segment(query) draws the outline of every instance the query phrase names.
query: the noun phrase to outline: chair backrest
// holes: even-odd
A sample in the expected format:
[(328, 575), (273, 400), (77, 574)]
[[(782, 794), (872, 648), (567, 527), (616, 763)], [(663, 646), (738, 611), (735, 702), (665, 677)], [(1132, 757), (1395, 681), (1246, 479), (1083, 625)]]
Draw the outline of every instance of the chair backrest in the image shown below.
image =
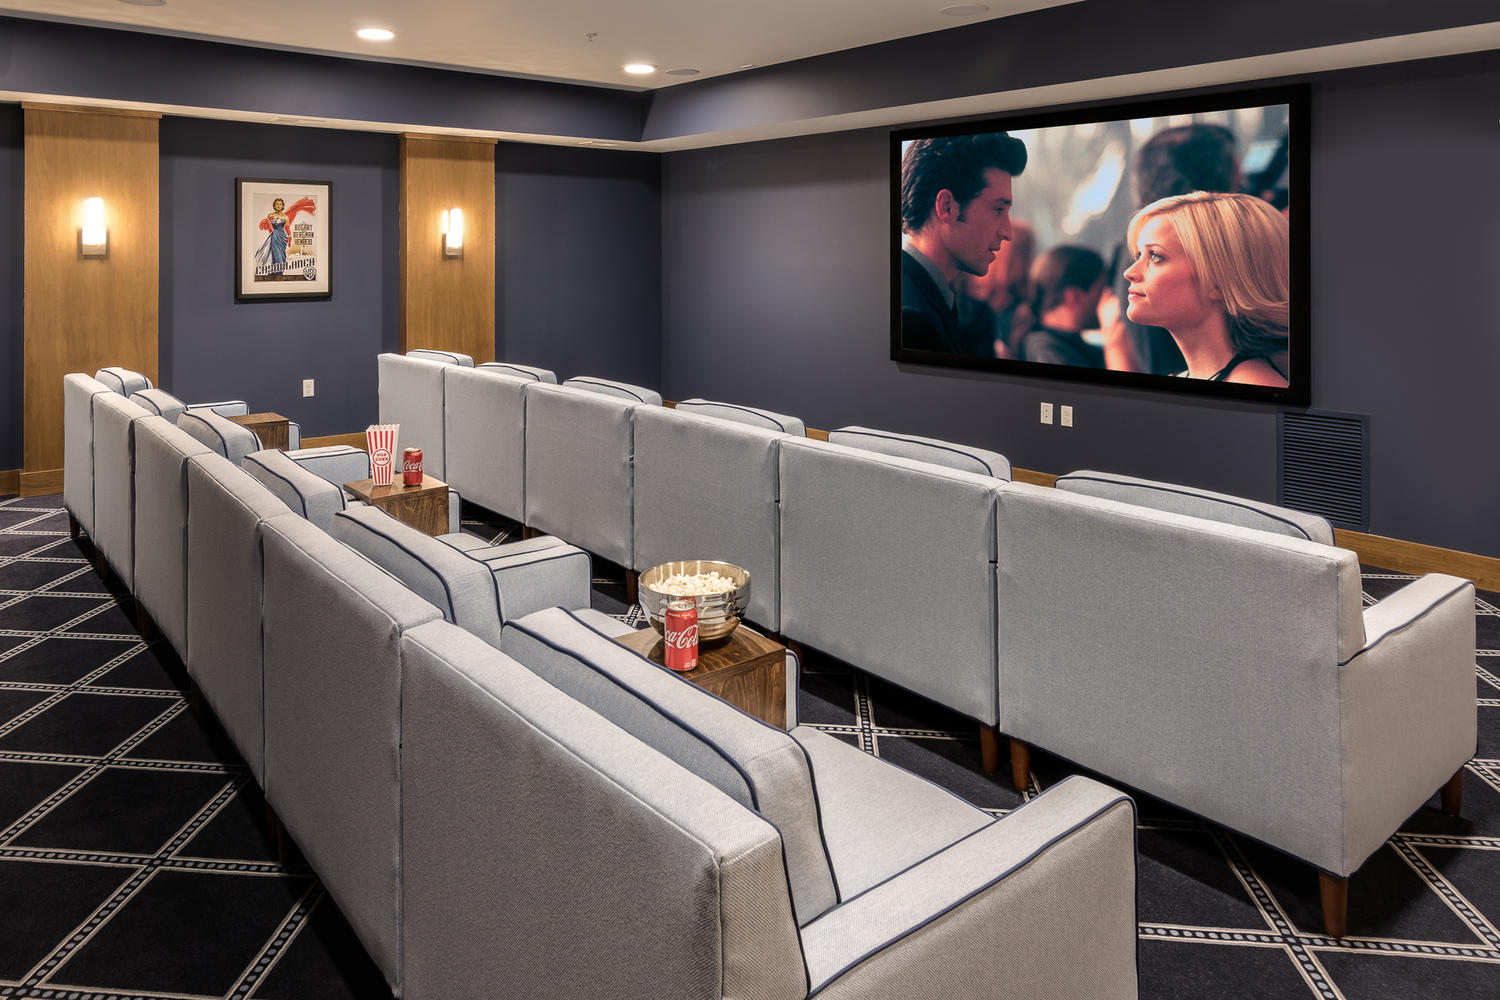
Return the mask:
[(400, 986), (401, 840), (401, 687), (400, 640), (403, 630), (440, 617), (439, 611), (346, 546), (302, 518), (281, 518), (264, 524), (264, 599), (265, 795), (394, 990)]
[(783, 433), (676, 409), (643, 406), (634, 410), (635, 461), (634, 548), (635, 569), (642, 570), (671, 560), (710, 559), (735, 563), (751, 572), (748, 618), (772, 631), (780, 630), (779, 447)]
[(697, 398), (679, 401), (674, 408), (678, 411), (737, 422), (796, 436), (806, 436), (805, 423), (799, 418), (764, 409)]
[(434, 349), (413, 349), (406, 352), (405, 357), (420, 358), (435, 361), (445, 364), (473, 368), (475, 363), (470, 355), (450, 351)]
[(1011, 483), (997, 494), (998, 630), (1001, 730), (1300, 856), (1334, 867), (1341, 850), (1340, 664), (1364, 646), (1362, 587), (1355, 553), (1301, 539), (1055, 489)]
[(177, 426), (235, 465), (239, 465), (248, 454), (262, 449), (262, 445), (257, 435), (247, 427), (222, 416), (210, 409), (192, 409), (184, 412), (177, 419)]
[(1330, 545), (1334, 544), (1333, 530), (1328, 521), (1318, 516), (1266, 503), (1190, 487), (1083, 469), (1058, 478), (1056, 488), (1067, 491), (1275, 533)]
[(398, 424), (397, 455), (406, 447), (417, 447), (423, 450), (424, 471), (436, 478), (447, 481), (444, 430), (444, 373), (450, 364), (426, 358), (387, 354), (378, 356), (379, 388), (379, 423)]
[(505, 626), (502, 649), (550, 683), (714, 785), (743, 806), (758, 812), (781, 830), (794, 909), (802, 926), (836, 904), (837, 892), (818, 814), (809, 759), (799, 743), (783, 732), (710, 695), (600, 633), (564, 609), (542, 610)]
[(165, 418), (170, 423), (175, 425), (177, 418), (188, 408), (181, 400), (162, 389), (152, 388), (140, 390), (131, 394), (128, 398), (149, 411)]
[(1005, 480), (1011, 479), (1011, 466), (1007, 457), (995, 452), (941, 440), (856, 426), (848, 426), (829, 432), (829, 443), (905, 458)]
[(537, 381), (557, 384), (558, 380), (556, 375), (553, 371), (542, 368), (506, 362), (484, 362), (477, 367), (517, 377), (529, 381)]
[(812, 440), (786, 437), (780, 446), (781, 590), (781, 632), (991, 726), (997, 713), (994, 617), (994, 494), (1003, 481), (941, 466)]
[(576, 376), (566, 380), (561, 384), (586, 391), (608, 395), (649, 405), (662, 405), (663, 401), (661, 395), (656, 391), (632, 384), (589, 376)]
[(328, 530), (335, 514), (346, 509), (347, 500), (341, 488), (308, 470), (285, 453), (275, 448), (249, 453), (241, 463), (241, 468), (264, 486), (291, 509), (324, 530)]
[(90, 537), (94, 534), (95, 493), (94, 428), (92, 396), (111, 391), (108, 386), (84, 374), (74, 373), (64, 376), (64, 504)]
[(473, 370), (451, 366), (445, 372), (445, 401), (446, 481), (466, 499), (505, 516), (519, 520), (525, 516), (524, 497), (525, 394), (528, 386), (538, 380), (521, 378), (488, 363)]
[[(782, 856), (782, 838), (771, 824), (690, 771), (460, 629), (435, 621), (402, 634), (402, 799), (408, 820), (403, 835), (403, 977), (406, 997), (474, 997), (502, 993), (518, 997), (805, 997), (807, 984)], [(517, 933), (516, 914), (525, 914), (525, 933)]]
[(263, 585), (261, 535), (264, 525), (277, 517), (302, 519), (249, 475), (217, 454), (200, 454), (187, 460), (188, 516), (187, 669), (251, 769), (256, 781), (264, 786), (264, 727), (261, 616)]
[(187, 463), (193, 456), (210, 454), (208, 448), (160, 416), (147, 416), (135, 421), (135, 549), (134, 592), (181, 658), (186, 659), (187, 646), (188, 506)]
[(121, 367), (114, 366), (98, 369), (93, 377), (113, 392), (127, 397), (136, 392), (152, 388), (152, 381), (144, 374)]
[(525, 474), (525, 522), (627, 567), (633, 565), (632, 550), (633, 468), (633, 412), (641, 403), (571, 386), (533, 383), (526, 389)]
[(152, 414), (122, 395), (111, 392), (92, 395), (94, 434), (93, 462), (94, 466), (95, 528), (91, 535), (96, 548), (108, 561), (125, 585), (133, 588), (134, 556), (134, 421)]
[(392, 517), (384, 511), (371, 506), (356, 506), (333, 516), (329, 534), (379, 566), (440, 611), (445, 619), (466, 629), (498, 648), (500, 644), (500, 593), (493, 573), (482, 561)]

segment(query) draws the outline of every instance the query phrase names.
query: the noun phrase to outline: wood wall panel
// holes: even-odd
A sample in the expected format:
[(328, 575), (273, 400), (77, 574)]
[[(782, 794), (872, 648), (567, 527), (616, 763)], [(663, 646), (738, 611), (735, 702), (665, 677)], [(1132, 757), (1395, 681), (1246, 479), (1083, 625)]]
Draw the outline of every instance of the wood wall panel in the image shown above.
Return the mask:
[[(494, 360), (495, 320), (495, 151), (494, 141), (408, 135), (402, 137), (400, 152), (401, 180), (401, 349), (436, 348), (468, 353), (478, 362)], [(444, 258), (440, 226), (443, 210), (460, 207), (465, 217), (464, 257)]]
[[(61, 479), (55, 473), (63, 464), (62, 377), (67, 373), (118, 364), (144, 373), (156, 381), (158, 359), (159, 117), (91, 110), (65, 111), (25, 105), (24, 412), (22, 492), (33, 495)], [(110, 249), (105, 259), (83, 259), (78, 246), (85, 198), (103, 197)]]

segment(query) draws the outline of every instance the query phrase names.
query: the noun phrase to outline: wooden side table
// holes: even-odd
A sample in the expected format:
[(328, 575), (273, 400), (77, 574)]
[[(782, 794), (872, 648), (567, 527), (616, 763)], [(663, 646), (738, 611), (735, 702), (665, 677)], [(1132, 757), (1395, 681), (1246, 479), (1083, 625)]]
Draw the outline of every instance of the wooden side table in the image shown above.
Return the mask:
[[(764, 636), (758, 635), (742, 625), (724, 640), (710, 644), (700, 643), (697, 667), (679, 675), (781, 730), (786, 728), (786, 647)], [(664, 666), (664, 639), (652, 627), (615, 639), (619, 643)]]
[(390, 486), (375, 486), (370, 478), (344, 484), (345, 490), (356, 498), (381, 509), (397, 519), (430, 535), (440, 535), (449, 532), (449, 499), (448, 484), (425, 473), (421, 486), (404, 487), (398, 473)]
[(289, 418), (274, 412), (261, 412), (237, 416), (230, 416), (229, 419), (253, 431), (258, 437), (264, 449), (288, 450), (289, 444)]

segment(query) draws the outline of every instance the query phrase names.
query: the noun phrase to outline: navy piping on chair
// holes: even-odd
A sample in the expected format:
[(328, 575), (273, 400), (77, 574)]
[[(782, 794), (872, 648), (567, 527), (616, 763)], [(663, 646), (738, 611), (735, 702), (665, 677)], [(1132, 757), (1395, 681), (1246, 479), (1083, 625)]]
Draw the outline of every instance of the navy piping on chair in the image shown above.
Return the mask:
[(575, 376), (567, 381), (571, 382), (602, 386), (613, 390), (617, 390), (630, 396), (643, 403), (647, 402), (644, 398), (631, 391), (620, 384), (592, 378)]
[(509, 364), (498, 362), (488, 362), (478, 366), (483, 368), (500, 369), (512, 374), (516, 377), (528, 379), (535, 381), (541, 381), (540, 376), (534, 372), (517, 367)]
[(252, 462), (268, 474), (284, 482), (293, 493), (297, 496), (302, 509), (301, 513), (304, 519), (307, 518), (307, 510), (306, 499), (301, 490), (283, 475), (268, 467), (260, 460), (249, 454), (244, 461)]
[(341, 517), (388, 542), (426, 568), (435, 576), (443, 588), (447, 599), (448, 608), (444, 618), (452, 624), (456, 624), (456, 609), (450, 587), (445, 577), (423, 558), (398, 541), (355, 518), (350, 516), (346, 511), (338, 511), (334, 517)]
[(1387, 638), (1405, 631), (1417, 622), (1426, 617), (1450, 599), (1467, 589), (1472, 589), (1474, 585), (1471, 580), (1463, 582), (1432, 602), (1419, 614), (1398, 626), (1382, 634), (1373, 642), (1363, 647), (1347, 660), (1337, 664), (1341, 667), (1347, 666), (1362, 655), (1375, 648)]
[(1074, 481), (1097, 482), (1110, 485), (1151, 490), (1190, 497), (1204, 502), (1236, 507), (1250, 511), (1260, 516), (1285, 524), (1295, 530), (1306, 540), (1314, 541), (1304, 528), (1292, 520), (1264, 510), (1256, 506), (1228, 498), (1203, 496), (1203, 494), (1156, 484), (1135, 482), (1126, 483), (1092, 476), (1082, 476), (1069, 474), (1059, 478), (1056, 482)]
[[(469, 551), (463, 551), (465, 555), (484, 566), (490, 571), (491, 578), (495, 580), (497, 599), (497, 609), (500, 613), (502, 625), (506, 624), (508, 619), (504, 611), (503, 597), (498, 586), (498, 580), (495, 576), (494, 567), (489, 566), (489, 561), (472, 555)], [(529, 566), (551, 561), (576, 558), (581, 555), (588, 559), (588, 553), (579, 551), (546, 556), (524, 562), (517, 562), (515, 566)], [(592, 575), (591, 558), (587, 563), (590, 579)], [(498, 556), (493, 558), (511, 558), (506, 556)], [(500, 567), (503, 571), (511, 566)]]
[[(914, 926), (910, 927), (843, 966), (809, 993), (808, 1000), (816, 996), (850, 970), (946, 915), (1005, 879), (1024, 869), (1039, 858), (1042, 854), (1087, 824), (1123, 804), (1127, 805), (1132, 815), (1131, 826), (1136, 827), (1136, 807), (1133, 799), (1116, 800), (1077, 821), (1070, 829), (1054, 836), (999, 875)], [(1079, 776), (1073, 775), (1052, 788), (1060, 787)], [(1139, 897), (1139, 877), (1136, 881), (1137, 905)], [(1139, 963), (1137, 963), (1137, 978), (1139, 975)], [(975, 833), (989, 828), (990, 824)], [(1137, 952), (1139, 955), (1139, 943), (1137, 939)], [(1138, 845), (1138, 832), (1135, 837)]]
[(907, 437), (868, 431), (859, 431), (844, 429), (839, 429), (830, 433), (857, 436), (867, 436), (885, 440), (889, 440), (907, 443), (914, 446), (934, 448), (949, 451), (970, 459), (984, 467), (990, 476), (997, 478), (992, 466), (982, 458), (958, 447), (926, 441), (914, 441)]
[(773, 424), (784, 433), (790, 433), (784, 424), (767, 413), (750, 407), (707, 400), (700, 401), (686, 401), (678, 404), (679, 408), (686, 406), (685, 412), (694, 412), (697, 408), (707, 409), (711, 407), (719, 407), (741, 411), (753, 415)]

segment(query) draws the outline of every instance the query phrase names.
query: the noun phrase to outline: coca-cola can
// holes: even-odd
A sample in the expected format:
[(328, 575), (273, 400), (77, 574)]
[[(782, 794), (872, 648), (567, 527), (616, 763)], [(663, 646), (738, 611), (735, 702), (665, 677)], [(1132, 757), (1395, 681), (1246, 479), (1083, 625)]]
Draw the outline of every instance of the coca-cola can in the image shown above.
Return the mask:
[(411, 447), (405, 449), (403, 453), (403, 485), (409, 487), (422, 485), (423, 479), (422, 463), (423, 455), (421, 448)]
[(691, 671), (697, 666), (698, 652), (698, 618), (696, 604), (693, 600), (675, 600), (668, 603), (664, 617), (665, 665), (675, 671)]

